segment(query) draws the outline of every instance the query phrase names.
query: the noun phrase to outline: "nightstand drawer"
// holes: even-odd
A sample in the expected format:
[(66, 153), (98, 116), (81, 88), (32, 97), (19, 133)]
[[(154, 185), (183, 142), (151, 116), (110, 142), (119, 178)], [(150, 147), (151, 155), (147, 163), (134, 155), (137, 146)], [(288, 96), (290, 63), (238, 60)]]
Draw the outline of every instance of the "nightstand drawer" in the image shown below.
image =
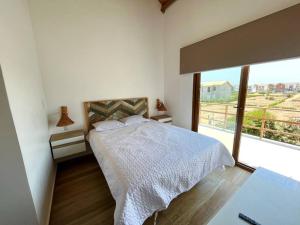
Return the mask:
[(55, 141), (52, 141), (51, 143), (52, 147), (58, 146), (70, 143), (78, 142), (79, 141), (83, 141), (84, 139), (84, 135), (80, 135), (82, 136), (79, 136), (68, 138), (63, 139)]
[(87, 151), (86, 150), (85, 140), (81, 142), (75, 142), (68, 144), (57, 146), (53, 147), (52, 152), (53, 150), (53, 155), (54, 159), (60, 158), (75, 154), (78, 153)]

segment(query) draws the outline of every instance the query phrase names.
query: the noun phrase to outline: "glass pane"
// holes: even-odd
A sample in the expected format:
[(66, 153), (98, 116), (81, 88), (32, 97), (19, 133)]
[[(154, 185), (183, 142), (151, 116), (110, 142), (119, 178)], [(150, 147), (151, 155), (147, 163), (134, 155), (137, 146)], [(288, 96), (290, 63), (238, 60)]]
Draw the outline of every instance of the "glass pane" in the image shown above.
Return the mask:
[(201, 73), (200, 107), (198, 133), (216, 138), (224, 144), (232, 154), (237, 111), (236, 107), (238, 99), (239, 86), (240, 82), (241, 67), (237, 67), (233, 68), (230, 68), (206, 72)]
[(243, 131), (240, 148), (239, 161), (253, 167), (264, 167), (291, 177), (300, 180), (300, 85), (300, 59), (289, 60), (260, 64), (250, 66), (250, 70), (246, 103), (245, 114), (243, 125)]

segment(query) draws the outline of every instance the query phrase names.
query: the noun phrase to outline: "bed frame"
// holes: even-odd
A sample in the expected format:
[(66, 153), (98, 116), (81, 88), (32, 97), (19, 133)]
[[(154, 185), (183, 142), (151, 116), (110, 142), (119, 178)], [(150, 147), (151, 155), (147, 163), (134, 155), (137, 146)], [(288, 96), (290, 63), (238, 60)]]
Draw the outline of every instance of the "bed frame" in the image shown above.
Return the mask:
[(149, 118), (149, 114), (148, 97), (143, 97), (141, 98), (115, 99), (111, 100), (89, 101), (84, 103), (85, 126), (84, 129), (86, 135), (92, 128), (92, 124), (100, 121), (109, 120), (118, 120), (128, 116), (137, 115), (142, 115), (146, 118)]

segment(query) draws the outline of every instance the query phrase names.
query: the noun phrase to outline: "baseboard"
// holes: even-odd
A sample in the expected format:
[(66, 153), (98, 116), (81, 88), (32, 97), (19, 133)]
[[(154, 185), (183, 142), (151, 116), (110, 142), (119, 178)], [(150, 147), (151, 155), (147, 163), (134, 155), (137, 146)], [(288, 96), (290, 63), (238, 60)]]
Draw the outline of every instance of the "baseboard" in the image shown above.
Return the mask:
[(54, 191), (56, 178), (57, 170), (57, 166), (55, 166), (55, 173), (53, 179), (54, 179), (52, 183), (50, 195), (50, 199), (48, 207), (48, 212), (46, 217), (45, 224), (43, 225), (49, 225), (50, 221), (50, 218), (52, 206)]

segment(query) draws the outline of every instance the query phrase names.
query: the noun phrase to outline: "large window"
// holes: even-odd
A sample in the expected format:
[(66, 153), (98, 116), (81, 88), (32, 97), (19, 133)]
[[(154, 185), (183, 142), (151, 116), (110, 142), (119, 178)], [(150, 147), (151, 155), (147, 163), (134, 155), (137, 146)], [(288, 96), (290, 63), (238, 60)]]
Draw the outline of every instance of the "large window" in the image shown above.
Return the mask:
[(295, 178), (300, 180), (300, 99), (300, 59), (289, 60), (253, 65), (250, 70), (246, 102), (240, 148), (239, 161), (252, 167), (265, 167), (272, 170)]
[[(240, 165), (245, 165), (255, 168), (261, 166), (295, 178), (300, 180), (300, 78), (300, 59), (293, 59), (288, 60), (252, 65), (243, 73), (243, 67), (239, 67), (206, 72), (201, 72), (199, 119), (198, 132), (217, 138), (227, 146), (226, 147), (235, 154), (236, 159)], [(211, 90), (210, 92), (204, 90)]]

